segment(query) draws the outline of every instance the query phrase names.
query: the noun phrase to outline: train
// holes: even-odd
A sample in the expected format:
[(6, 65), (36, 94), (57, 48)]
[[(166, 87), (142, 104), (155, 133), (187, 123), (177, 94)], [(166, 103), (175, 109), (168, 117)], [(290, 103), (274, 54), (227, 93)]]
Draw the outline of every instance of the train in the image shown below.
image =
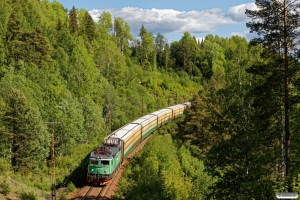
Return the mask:
[(100, 185), (104, 186), (111, 182), (115, 174), (119, 168), (121, 164), (128, 156), (132, 152), (134, 148), (148, 136), (157, 129), (166, 124), (170, 121), (182, 116), (186, 109), (190, 108), (191, 104), (190, 102), (186, 102), (186, 103), (174, 105), (154, 112), (141, 117), (130, 123), (122, 127), (111, 133), (111, 134), (104, 138), (104, 143), (99, 146), (95, 150), (91, 152), (87, 160), (87, 183), (94, 185)]

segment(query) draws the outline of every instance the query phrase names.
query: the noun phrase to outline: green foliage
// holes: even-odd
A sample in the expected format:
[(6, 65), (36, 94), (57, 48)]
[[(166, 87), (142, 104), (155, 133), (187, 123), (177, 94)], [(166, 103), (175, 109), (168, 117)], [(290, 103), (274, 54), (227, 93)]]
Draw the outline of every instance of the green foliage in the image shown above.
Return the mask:
[[(7, 157), (3, 156), (4, 158), (0, 158), (0, 170), (4, 172), (9, 170), (11, 166), (9, 161), (8, 158), (9, 158), (7, 154), (6, 156)], [(3, 148), (4, 150), (5, 151), (1, 153), (3, 153), (8, 150)]]
[(8, 180), (4, 180), (4, 181), (0, 183), (0, 193), (4, 195), (8, 195), (9, 194), (11, 190), (8, 182), (6, 181)]
[(37, 199), (36, 195), (32, 192), (27, 192), (29, 193), (25, 192), (22, 192), (20, 195), (20, 199), (23, 200), (36, 200)]
[(177, 151), (169, 134), (165, 136), (155, 136), (150, 139), (144, 148), (142, 153), (138, 155), (130, 165), (135, 167), (129, 167), (129, 170), (125, 172), (124, 177), (125, 180), (121, 182), (120, 190), (125, 194), (126, 198), (133, 199), (182, 199), (188, 199), (191, 192), (192, 185), (188, 178), (185, 177), (180, 165), (180, 162), (176, 153)]
[(130, 53), (129, 48), (129, 44), (128, 44), (133, 38), (130, 32), (130, 27), (128, 23), (121, 18), (119, 17), (115, 18), (114, 19), (114, 25), (115, 37), (115, 41), (117, 45), (120, 50), (121, 54), (129, 55)]
[(43, 160), (48, 154), (47, 149), (49, 146), (49, 136), (48, 136), (44, 125), (40, 118), (40, 114), (38, 110), (28, 105), (27, 100), (23, 93), (19, 90), (13, 88), (5, 94), (5, 99), (8, 107), (4, 115), (3, 123), (8, 127), (9, 127), (8, 132), (9, 137), (9, 141), (11, 145), (12, 159), (13, 159), (12, 164), (16, 170), (26, 171), (34, 168), (38, 167), (37, 163), (42, 162), (43, 164)]
[(95, 61), (96, 65), (99, 70), (101, 75), (107, 79), (110, 83), (117, 86), (121, 86), (125, 84), (126, 84), (124, 80), (126, 80), (125, 74), (126, 70), (128, 70), (126, 66), (125, 58), (118, 49), (117, 45), (112, 41), (106, 40), (102, 40), (100, 45), (95, 51)]
[(209, 188), (216, 180), (209, 176), (205, 170), (204, 162), (195, 157), (191, 155), (191, 151), (188, 149), (192, 147), (182, 145), (178, 152), (178, 156), (180, 159), (181, 165), (184, 172), (187, 177), (191, 180), (192, 186), (192, 192), (189, 198), (190, 199), (206, 199), (207, 195), (210, 193)]
[(88, 40), (88, 41), (92, 42), (95, 37), (96, 26), (95, 23), (92, 18), (88, 12), (89, 11), (85, 11), (84, 17), (80, 24), (81, 24), (80, 29), (81, 27), (81, 32), (85, 35)]
[(73, 6), (69, 13), (69, 29), (71, 34), (73, 34), (77, 32), (79, 28), (78, 25), (77, 11), (76, 10), (74, 6)]
[[(97, 33), (99, 38), (103, 40), (110, 40), (111, 38), (111, 34), (113, 26), (112, 21), (112, 16), (111, 14), (107, 12), (103, 12), (99, 17), (96, 27)], [(119, 31), (117, 30), (116, 30), (117, 32)]]
[(139, 61), (140, 66), (144, 69), (151, 70), (151, 68), (150, 68), (154, 61), (153, 59), (155, 56), (153, 40), (153, 36), (151, 32), (147, 32), (146, 28), (142, 25), (141, 27), (139, 36), (141, 37), (141, 40), (136, 48), (137, 53), (137, 57)]
[(67, 196), (65, 192), (63, 193), (62, 193), (61, 197), (60, 195), (60, 200), (67, 200)]
[(58, 149), (62, 148), (64, 153), (67, 153), (67, 147), (81, 143), (87, 140), (87, 137), (86, 132), (84, 129), (84, 119), (82, 111), (82, 108), (80, 104), (76, 98), (71, 98), (70, 96), (70, 98), (62, 100), (58, 105), (57, 104), (58, 108), (57, 118), (62, 124), (57, 127), (56, 137), (57, 139), (59, 148)]
[(71, 182), (67, 185), (67, 188), (68, 192), (71, 192), (75, 190), (76, 189), (75, 185)]

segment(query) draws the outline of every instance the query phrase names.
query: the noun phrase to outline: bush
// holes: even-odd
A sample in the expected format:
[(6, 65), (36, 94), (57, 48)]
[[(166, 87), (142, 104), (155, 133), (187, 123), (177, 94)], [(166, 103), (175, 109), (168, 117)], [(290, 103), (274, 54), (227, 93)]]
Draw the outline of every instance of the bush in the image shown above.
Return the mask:
[(27, 192), (22, 192), (20, 196), (21, 200), (36, 200), (37, 199), (36, 195), (32, 192), (26, 193)]
[(0, 158), (0, 171), (4, 172), (2, 171), (8, 171), (10, 169), (10, 165), (8, 161), (2, 158)]
[(60, 200), (67, 200), (67, 196), (65, 192), (63, 193), (62, 193), (61, 197), (60, 195)]
[(72, 183), (74, 182), (70, 182), (67, 187), (67, 190), (70, 192), (74, 191), (76, 188), (74, 184)]
[(9, 194), (11, 189), (10, 188), (8, 183), (6, 182), (8, 181), (5, 181), (1, 183), (0, 186), (0, 192), (4, 195), (5, 195)]

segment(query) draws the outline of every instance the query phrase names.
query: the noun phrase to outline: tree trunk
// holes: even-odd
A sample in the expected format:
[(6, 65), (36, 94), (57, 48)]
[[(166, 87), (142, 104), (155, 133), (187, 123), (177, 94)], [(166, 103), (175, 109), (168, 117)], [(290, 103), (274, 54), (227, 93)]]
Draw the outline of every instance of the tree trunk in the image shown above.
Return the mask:
[(284, 104), (285, 108), (285, 146), (286, 156), (286, 176), (289, 177), (290, 177), (290, 136), (289, 117), (289, 91), (288, 84), (289, 86), (288, 71), (288, 64), (289, 66), (288, 57), (288, 42), (287, 23), (287, 0), (284, 0), (284, 49), (285, 69), (285, 78), (284, 82), (285, 86), (284, 88), (285, 94)]

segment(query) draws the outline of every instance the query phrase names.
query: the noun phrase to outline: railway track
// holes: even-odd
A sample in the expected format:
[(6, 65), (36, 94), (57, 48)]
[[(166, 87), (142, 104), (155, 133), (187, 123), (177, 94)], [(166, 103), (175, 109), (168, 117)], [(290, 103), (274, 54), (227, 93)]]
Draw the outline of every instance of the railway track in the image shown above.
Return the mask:
[(78, 196), (72, 199), (74, 200), (99, 200), (101, 199), (101, 195), (104, 190), (104, 187), (85, 186), (82, 188), (81, 188), (77, 195)]

